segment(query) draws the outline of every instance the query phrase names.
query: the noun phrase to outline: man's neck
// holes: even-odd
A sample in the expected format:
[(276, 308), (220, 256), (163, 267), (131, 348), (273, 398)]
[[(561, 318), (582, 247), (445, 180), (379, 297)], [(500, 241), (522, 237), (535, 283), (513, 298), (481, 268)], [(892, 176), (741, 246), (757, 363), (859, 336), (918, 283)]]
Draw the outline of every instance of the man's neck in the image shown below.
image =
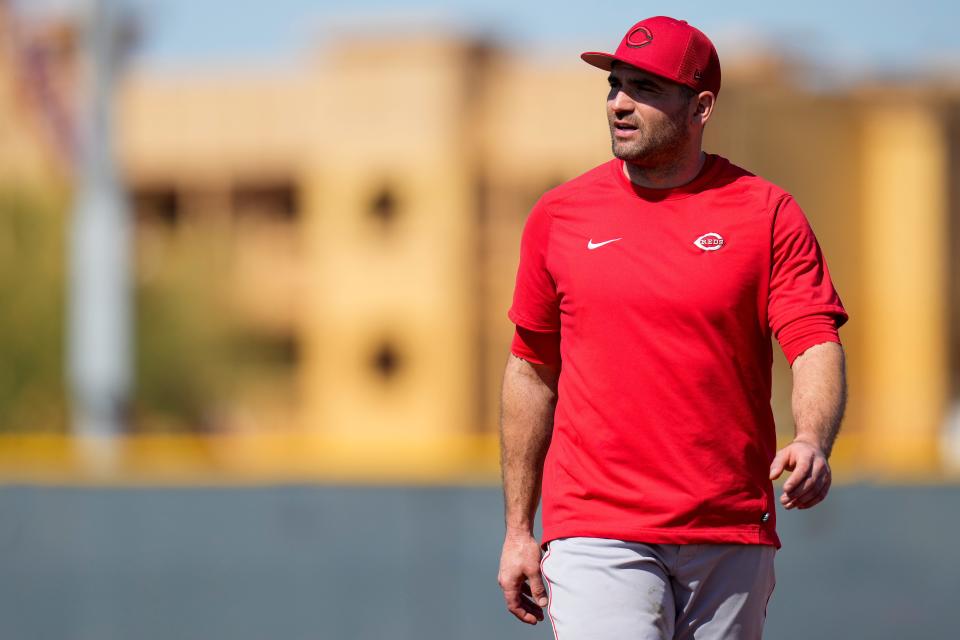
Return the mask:
[(666, 189), (678, 187), (687, 184), (696, 178), (702, 169), (706, 159), (706, 154), (701, 150), (697, 154), (674, 163), (655, 167), (647, 167), (634, 164), (628, 161), (624, 161), (624, 172), (630, 181), (641, 187), (657, 189)]

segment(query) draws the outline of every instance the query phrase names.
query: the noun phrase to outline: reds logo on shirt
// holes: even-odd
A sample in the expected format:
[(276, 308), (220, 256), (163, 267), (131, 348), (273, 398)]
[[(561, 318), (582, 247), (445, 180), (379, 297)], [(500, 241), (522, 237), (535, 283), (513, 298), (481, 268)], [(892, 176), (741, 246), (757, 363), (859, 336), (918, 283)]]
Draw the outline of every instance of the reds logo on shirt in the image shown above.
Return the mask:
[(694, 245), (703, 250), (712, 251), (720, 249), (724, 243), (724, 239), (717, 233), (713, 232), (709, 232), (697, 238), (693, 243)]

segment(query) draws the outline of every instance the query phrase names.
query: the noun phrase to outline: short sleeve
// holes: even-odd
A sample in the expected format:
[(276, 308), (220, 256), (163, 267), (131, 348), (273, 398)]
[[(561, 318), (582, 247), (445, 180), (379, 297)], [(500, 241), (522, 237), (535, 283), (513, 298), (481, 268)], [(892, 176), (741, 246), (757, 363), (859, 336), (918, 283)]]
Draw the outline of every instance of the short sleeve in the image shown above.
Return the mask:
[(533, 207), (525, 223), (521, 238), (520, 257), (512, 303), (507, 315), (516, 324), (535, 331), (560, 331), (559, 304), (556, 284), (547, 265), (552, 219), (541, 198)]
[(786, 195), (780, 202), (774, 218), (772, 234), (772, 262), (768, 302), (768, 321), (772, 332), (780, 344), (790, 365), (797, 356), (812, 345), (827, 341), (840, 342), (836, 330), (848, 320), (848, 315), (832, 282), (826, 262), (814, 233), (804, 213), (792, 197)]
[(510, 350), (512, 354), (529, 362), (559, 368), (561, 364), (560, 337), (560, 332), (546, 332), (532, 331), (518, 325), (516, 327)]

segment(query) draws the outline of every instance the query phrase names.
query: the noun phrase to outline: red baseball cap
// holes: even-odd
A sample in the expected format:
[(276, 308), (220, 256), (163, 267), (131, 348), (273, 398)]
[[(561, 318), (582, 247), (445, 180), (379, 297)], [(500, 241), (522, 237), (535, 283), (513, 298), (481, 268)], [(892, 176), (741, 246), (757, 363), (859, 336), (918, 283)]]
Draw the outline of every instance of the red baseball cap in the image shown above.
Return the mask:
[(705, 34), (684, 21), (664, 16), (657, 16), (640, 21), (629, 29), (614, 54), (598, 52), (586, 52), (580, 55), (584, 61), (596, 67), (609, 71), (614, 60), (620, 61), (674, 82), (688, 86), (697, 91), (710, 91), (716, 96), (719, 92), (721, 81), (721, 72), (718, 56), (715, 47)]

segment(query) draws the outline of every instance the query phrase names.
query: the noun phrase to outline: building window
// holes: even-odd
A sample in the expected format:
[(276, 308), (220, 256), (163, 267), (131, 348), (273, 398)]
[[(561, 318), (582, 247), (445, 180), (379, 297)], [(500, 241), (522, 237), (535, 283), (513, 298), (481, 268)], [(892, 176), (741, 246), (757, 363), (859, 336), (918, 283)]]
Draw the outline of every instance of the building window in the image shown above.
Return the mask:
[(369, 204), (368, 211), (371, 216), (383, 230), (387, 230), (391, 228), (395, 225), (399, 211), (397, 199), (393, 189), (389, 187), (384, 186), (373, 194)]
[(238, 183), (231, 192), (231, 202), (234, 213), (238, 218), (256, 218), (290, 222), (294, 221), (300, 216), (300, 205), (296, 187), (290, 182), (279, 181), (262, 183)]
[(396, 346), (390, 340), (385, 340), (376, 346), (370, 361), (372, 368), (380, 379), (387, 381), (395, 378), (401, 365), (401, 360)]
[(132, 194), (133, 207), (137, 219), (146, 223), (172, 228), (176, 227), (180, 223), (182, 215), (182, 200), (180, 194), (172, 187), (164, 187), (137, 187), (133, 189)]

